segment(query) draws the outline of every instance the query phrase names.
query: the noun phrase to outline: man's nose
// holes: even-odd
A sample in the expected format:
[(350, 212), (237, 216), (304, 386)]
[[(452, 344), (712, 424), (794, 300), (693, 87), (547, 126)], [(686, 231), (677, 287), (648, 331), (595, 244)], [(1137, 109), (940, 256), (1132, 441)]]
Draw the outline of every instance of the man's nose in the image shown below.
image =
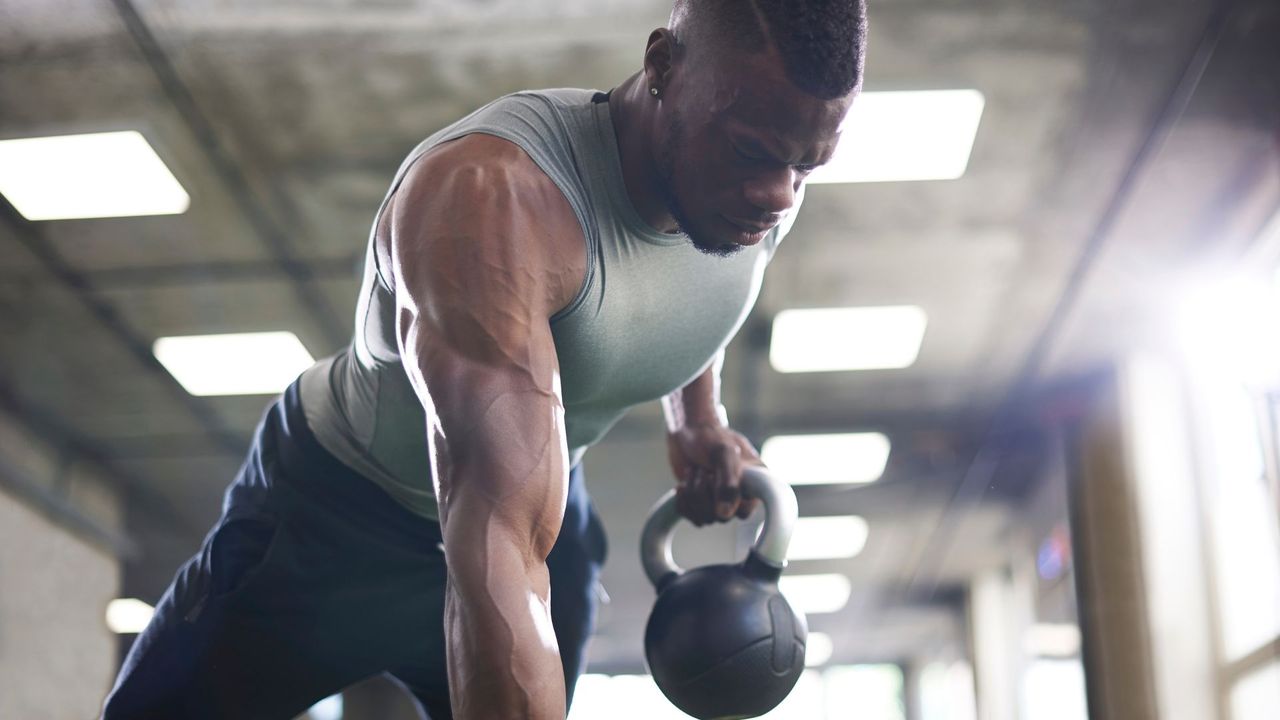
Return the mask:
[(794, 174), (792, 168), (786, 167), (763, 173), (747, 181), (744, 189), (747, 200), (763, 214), (778, 215), (784, 214), (794, 206), (796, 194)]

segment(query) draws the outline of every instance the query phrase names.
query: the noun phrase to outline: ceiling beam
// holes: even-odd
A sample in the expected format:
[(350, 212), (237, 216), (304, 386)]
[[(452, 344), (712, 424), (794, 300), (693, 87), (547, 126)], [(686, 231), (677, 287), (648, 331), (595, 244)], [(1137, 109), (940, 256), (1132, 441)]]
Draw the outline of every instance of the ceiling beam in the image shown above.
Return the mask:
[(83, 307), (151, 376), (167, 390), (177, 404), (187, 409), (206, 429), (214, 442), (229, 452), (242, 453), (248, 445), (248, 440), (231, 430), (214, 411), (211, 406), (188, 393), (164, 367), (151, 351), (151, 339), (131, 326), (111, 304), (102, 299), (94, 287), (83, 274), (73, 269), (34, 224), (24, 218), (4, 199), (0, 199), (0, 218), (12, 228), (14, 236)]
[[(71, 459), (84, 462), (97, 471), (98, 476), (121, 493), (123, 502), (158, 522), (182, 533), (189, 533), (195, 526), (167, 499), (151, 490), (143, 480), (117, 466), (103, 447), (60, 420), (56, 413), (39, 406), (22, 396), (4, 374), (0, 374), (0, 409), (17, 424), (47, 444), (67, 454)], [(104, 545), (127, 560), (139, 549), (129, 536), (111, 531), (87, 519), (63, 497), (48, 491), (4, 463), (0, 465), (0, 477), (8, 487), (74, 531), (85, 535), (94, 542)]]
[[(253, 228), (274, 261), (290, 279), (300, 306), (311, 315), (330, 346), (325, 352), (344, 346), (351, 339), (348, 323), (341, 321), (332, 305), (307, 271), (305, 264), (297, 259), (289, 236), (279, 227), (264, 203), (255, 193), (248, 177), (220, 140), (213, 124), (201, 109), (190, 89), (181, 77), (131, 0), (112, 0), (114, 6), (168, 99), (185, 123), (233, 201)], [(294, 216), (292, 204), (273, 183), (261, 183), (256, 186), (268, 188), (270, 205), (276, 210)]]
[[(211, 262), (123, 267), (80, 271), (81, 277), (98, 289), (105, 290), (175, 287), (187, 288), (197, 285), (214, 285), (224, 283), (288, 280), (285, 272), (277, 263), (270, 261), (211, 261)], [(328, 258), (313, 258), (304, 262), (301, 269), (309, 278), (324, 280), (350, 279), (354, 283), (359, 283), (359, 263), (364, 259), (362, 252), (357, 255)], [(22, 280), (31, 273), (20, 272), (0, 273), (0, 283)]]

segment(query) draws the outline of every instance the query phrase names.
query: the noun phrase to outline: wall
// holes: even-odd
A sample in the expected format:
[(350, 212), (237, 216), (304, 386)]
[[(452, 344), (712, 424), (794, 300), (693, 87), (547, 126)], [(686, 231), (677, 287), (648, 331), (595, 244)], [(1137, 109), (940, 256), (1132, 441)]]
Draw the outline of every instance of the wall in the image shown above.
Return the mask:
[(81, 720), (96, 718), (117, 666), (116, 637), (105, 628), (104, 609), (119, 590), (121, 561), (103, 537), (119, 532), (122, 507), (117, 493), (83, 466), (64, 460), (51, 446), (26, 432), (14, 419), (0, 414), (0, 718), (28, 720)]

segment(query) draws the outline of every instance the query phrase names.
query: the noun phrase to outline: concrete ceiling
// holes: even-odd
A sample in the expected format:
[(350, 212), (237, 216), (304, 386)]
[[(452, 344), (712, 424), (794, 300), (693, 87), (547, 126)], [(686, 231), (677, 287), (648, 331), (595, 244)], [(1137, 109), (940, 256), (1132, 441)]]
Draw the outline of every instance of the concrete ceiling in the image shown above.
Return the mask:
[[(0, 397), (72, 449), (108, 466), (134, 497), (129, 530), (144, 550), (128, 567), (126, 591), (154, 600), (211, 525), (267, 397), (191, 398), (149, 357), (150, 342), (164, 335), (292, 329), (317, 358), (346, 342), (368, 226), (396, 165), (421, 138), (503, 92), (543, 86), (612, 87), (638, 68), (645, 36), (666, 18), (664, 0), (420, 0), (252, 2), (245, 0), (0, 0), (0, 138), (128, 128), (142, 131), (193, 197), (190, 211), (180, 216), (30, 223), (0, 205)], [(1089, 313), (1073, 273), (1095, 259), (1087, 251), (1189, 64), (1215, 5), (1191, 0), (1074, 3), (922, 0), (873, 0), (867, 90), (975, 87), (985, 93), (986, 106), (966, 176), (956, 181), (813, 186), (793, 232), (771, 266), (753, 318), (732, 346), (725, 372), (725, 399), (732, 419), (757, 441), (781, 431), (879, 428), (891, 435), (895, 449), (883, 483), (859, 490), (800, 490), (801, 510), (817, 514), (861, 512), (873, 527), (866, 553), (851, 561), (805, 565), (850, 573), (858, 590), (845, 613), (814, 619), (813, 626), (836, 634), (843, 659), (892, 660), (963, 640), (953, 592), (970, 573), (1004, 559), (1015, 506), (1035, 468), (1033, 442), (1021, 437), (998, 447), (994, 485), (1011, 488), (959, 506), (956, 493), (980, 446), (992, 448), (988, 422), (1053, 361), (1052, 373), (1070, 373), (1089, 358), (1090, 336), (1058, 318), (1065, 292), (1075, 314)], [(640, 632), (650, 599), (634, 552), (643, 513), (669, 484), (656, 403), (637, 408), (586, 460), (588, 484), (609, 528), (613, 550), (604, 581), (614, 601), (604, 610), (592, 661), (600, 668), (638, 669)], [(788, 307), (901, 303), (924, 306), (930, 322), (918, 363), (909, 370), (798, 376), (773, 373), (764, 358), (769, 318)], [(1255, 91), (1228, 68), (1198, 93), (1192, 116), (1210, 129), (1221, 126), (1227, 98)], [(743, 530), (723, 527), (682, 561), (728, 560), (743, 546)], [(1231, 175), (1259, 134), (1240, 130), (1235, 148), (1199, 162)], [(1273, 17), (1234, 14), (1223, 36), (1243, 44)], [(1166, 148), (1164, 162), (1184, 165), (1196, 142)]]

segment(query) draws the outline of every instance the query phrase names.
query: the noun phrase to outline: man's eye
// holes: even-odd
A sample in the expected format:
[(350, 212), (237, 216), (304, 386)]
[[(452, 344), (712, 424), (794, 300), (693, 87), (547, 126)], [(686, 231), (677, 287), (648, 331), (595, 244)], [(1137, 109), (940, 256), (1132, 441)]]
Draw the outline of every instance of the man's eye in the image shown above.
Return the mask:
[(796, 165), (795, 169), (798, 173), (806, 175), (811, 173), (820, 166), (816, 164), (803, 164), (801, 165)]

